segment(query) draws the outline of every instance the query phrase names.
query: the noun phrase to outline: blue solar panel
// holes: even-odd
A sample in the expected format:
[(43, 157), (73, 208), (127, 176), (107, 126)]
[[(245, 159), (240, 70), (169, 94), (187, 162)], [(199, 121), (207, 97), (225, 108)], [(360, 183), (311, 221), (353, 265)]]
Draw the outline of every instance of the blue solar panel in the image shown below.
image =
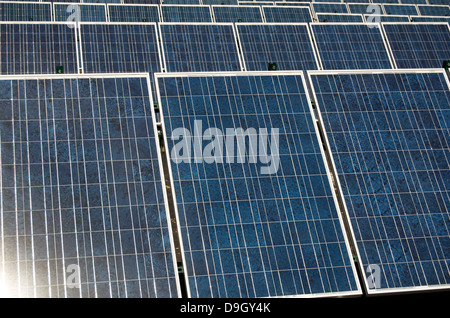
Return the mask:
[(162, 21), (167, 22), (213, 22), (211, 13), (210, 6), (198, 5), (161, 5)]
[(365, 15), (365, 17), (366, 21), (374, 23), (385, 22), (409, 22), (410, 20), (409, 16), (395, 15), (377, 15), (371, 14), (373, 15)]
[(109, 22), (159, 22), (160, 18), (158, 5), (120, 5), (122, 4), (117, 5), (113, 4), (114, 5), (108, 5)]
[(242, 68), (235, 35), (232, 23), (188, 24), (180, 24), (160, 23), (160, 29), (161, 39), (163, 48), (165, 67), (166, 71), (171, 72), (188, 72), (211, 71), (240, 71)]
[[(159, 49), (156, 23), (95, 23), (91, 24), (87, 23), (80, 23), (80, 30), (81, 52), (83, 62), (83, 69), (84, 73), (125, 73), (146, 72), (150, 73), (150, 80), (153, 84), (153, 73), (162, 71), (162, 64)], [(154, 98), (156, 96), (153, 89)]]
[(116, 74), (110, 77), (86, 76), (40, 76), (0, 79), (0, 90), (4, 93), (0, 98), (2, 112), (0, 116), (1, 196), (1, 247), (0, 260), (2, 291), (10, 297), (177, 297), (179, 293), (167, 213), (167, 204), (164, 199), (165, 188), (157, 145), (147, 76)]
[(79, 9), (80, 18), (80, 22), (107, 22), (106, 11), (106, 4), (86, 4), (88, 3), (77, 4), (75, 8), (73, 4), (54, 3), (54, 20), (62, 22), (70, 20), (72, 23), (74, 21), (69, 18)]
[(271, 23), (305, 23), (312, 22), (311, 12), (309, 7), (283, 6), (262, 6), (266, 22)]
[(123, 2), (120, 0), (83, 0), (83, 3), (99, 3), (108, 4), (110, 3), (119, 4)]
[(122, 0), (123, 2), (123, 4), (158, 4), (158, 6), (161, 2), (162, 4), (162, 0)]
[(431, 5), (450, 5), (450, 1), (448, 0), (428, 0), (428, 3)]
[(449, 269), (450, 253), (449, 218), (450, 203), (449, 136), (450, 86), (444, 71), (433, 71), (421, 70), (416, 72), (398, 71), (384, 71), (376, 74), (372, 72), (321, 74), (310, 74), (315, 96), (332, 155), (358, 251), (359, 262), (369, 293), (419, 290), (450, 287), (450, 273)]
[(401, 3), (404, 4), (428, 4), (427, 0), (401, 0)]
[(430, 16), (410, 16), (411, 20), (411, 22), (450, 22), (450, 17), (446, 17)]
[(202, 0), (202, 4), (205, 5), (238, 5), (238, 0)]
[(0, 21), (52, 21), (52, 11), (50, 3), (31, 3), (9, 2), (0, 2)]
[(450, 16), (450, 8), (449, 6), (429, 5), (417, 5), (419, 12), (420, 10), (420, 15), (429, 16)]
[[(369, 13), (369, 14), (373, 12), (374, 11), (370, 10), (370, 4), (348, 3), (348, 8), (350, 13), (361, 14), (365, 14)], [(382, 14), (381, 8), (380, 6), (380, 12), (378, 13)], [(369, 8), (369, 12), (368, 10)]]
[[(192, 297), (264, 297), (301, 295), (348, 294), (361, 293), (359, 288), (325, 165), (303, 78), (300, 73), (290, 75), (243, 72), (230, 75), (212, 74), (184, 75), (157, 74), (157, 79), (167, 148), (171, 155), (172, 186), (183, 250), (183, 257), (188, 293)], [(247, 144), (238, 141), (235, 148), (234, 141), (236, 135), (244, 138), (248, 133)], [(207, 139), (216, 141), (213, 149)], [(277, 152), (280, 164), (274, 164)], [(241, 149), (242, 156), (233, 149)], [(273, 166), (264, 172), (263, 167)], [(259, 147), (254, 143), (259, 138)]]
[(319, 13), (352, 13), (350, 12), (349, 12), (346, 4), (344, 3), (312, 3), (312, 6), (316, 14)]
[(369, 5), (371, 4), (371, 0), (343, 0), (344, 3), (365, 3)]
[(324, 13), (326, 14), (318, 14), (316, 15), (318, 20), (318, 22), (364, 22), (363, 16), (360, 14), (334, 14), (330, 13), (328, 14)]
[(201, 5), (200, 0), (164, 0), (164, 4), (174, 4), (197, 5)]
[(246, 71), (265, 71), (269, 69), (269, 63), (276, 63), (278, 70), (310, 70), (319, 69), (318, 61), (314, 51), (313, 45), (309, 29), (307, 24), (243, 24), (239, 23), (236, 26)]
[(214, 15), (215, 22), (264, 22), (263, 19), (261, 8), (260, 6), (227, 6), (222, 5), (218, 6), (212, 6), (212, 10)]
[(374, 24), (370, 25), (366, 23), (353, 24), (345, 23), (316, 23), (311, 25), (322, 66), (324, 70), (339, 69), (388, 69), (392, 67), (389, 55), (381, 30)]
[(403, 5), (387, 4), (383, 4), (383, 8), (384, 8), (386, 14), (393, 15), (418, 15), (418, 12), (415, 5)]
[(384, 3), (393, 4), (398, 4), (401, 2), (398, 0), (372, 0), (372, 3), (377, 4), (386, 4)]
[(401, 23), (393, 24), (385, 23), (383, 26), (397, 68), (440, 68), (445, 60), (450, 60), (450, 31), (448, 23)]
[(74, 24), (45, 22), (47, 23), (22, 23), (4, 22), (0, 24), (0, 74), (44, 74), (67, 73), (78, 73), (77, 52), (77, 45)]

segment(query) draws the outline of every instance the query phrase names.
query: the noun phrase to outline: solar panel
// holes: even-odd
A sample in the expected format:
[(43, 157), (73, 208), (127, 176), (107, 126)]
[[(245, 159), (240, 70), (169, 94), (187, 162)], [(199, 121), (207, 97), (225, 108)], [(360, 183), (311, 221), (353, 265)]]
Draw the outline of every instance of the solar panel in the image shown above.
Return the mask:
[(61, 3), (53, 3), (54, 7), (54, 20), (62, 22), (70, 20), (68, 21), (74, 22), (74, 20), (71, 20), (71, 17), (75, 11), (79, 10), (81, 20), (78, 22), (106, 22), (107, 17), (106, 10), (106, 4), (86, 3), (76, 4), (76, 9), (73, 4)]
[(242, 68), (234, 29), (232, 23), (209, 23), (195, 24), (159, 23), (165, 68), (166, 72), (185, 72), (218, 71), (240, 71)]
[(262, 6), (263, 12), (265, 17), (265, 21), (269, 23), (305, 23), (312, 22), (312, 18), (311, 13), (309, 7), (291, 6)]
[(450, 5), (450, 4), (449, 0), (428, 0), (428, 3), (431, 5)]
[(163, 1), (158, 0), (122, 0), (123, 2), (123, 4), (158, 4), (158, 5)]
[(308, 6), (309, 8), (310, 2), (308, 1), (301, 1), (297, 2), (291, 1), (280, 1), (271, 3), (277, 6), (301, 6), (305, 7)]
[(384, 3), (393, 4), (398, 4), (401, 2), (398, 0), (372, 0), (372, 3), (377, 4), (386, 4)]
[(450, 22), (450, 17), (446, 17), (430, 16), (410, 16), (411, 20), (411, 22)]
[(178, 279), (175, 270), (165, 192), (161, 161), (157, 146), (148, 76), (124, 74), (115, 74), (110, 76), (38, 76), (2, 77), (0, 83), (2, 112), (0, 116), (1, 194), (1, 224), (0, 283), (9, 297), (179, 297)]
[(327, 14), (317, 14), (316, 17), (317, 15), (318, 22), (364, 22), (363, 16), (360, 14), (337, 14), (329, 13)]
[(379, 23), (376, 21), (383, 22), (409, 22), (410, 20), (409, 16), (395, 15), (377, 15), (374, 14), (370, 15), (365, 15), (365, 17), (366, 21), (371, 22), (375, 22)]
[(200, 0), (164, 0), (164, 4), (177, 4), (194, 5), (201, 5)]
[(440, 23), (383, 23), (383, 28), (397, 68), (438, 68), (442, 67), (444, 61), (450, 59), (450, 31), (448, 23)]
[(214, 16), (215, 22), (264, 22), (263, 20), (262, 11), (260, 6), (240, 6), (242, 5), (230, 6), (221, 5), (219, 6), (215, 5), (211, 6)]
[(331, 3), (342, 3), (342, 0), (311, 0), (311, 2), (322, 3), (322, 2)]
[(160, 18), (159, 13), (159, 9), (158, 5), (154, 5), (130, 4), (126, 5), (118, 4), (108, 4), (109, 22), (159, 22)]
[(52, 21), (51, 8), (51, 3), (39, 3), (17, 2), (3, 2), (3, 0), (0, 4), (0, 21)]
[(318, 61), (314, 51), (310, 32), (307, 24), (270, 24), (266, 23), (262, 24), (252, 24), (238, 23), (236, 27), (244, 62), (245, 70), (250, 71), (265, 71), (270, 69), (269, 64), (273, 65), (275, 63), (277, 70), (306, 70), (319, 69)]
[[(166, 146), (171, 155), (170, 160), (172, 187), (183, 251), (183, 260), (189, 297), (251, 297), (344, 295), (360, 293), (348, 246), (325, 165), (301, 72), (295, 74), (239, 72), (231, 74), (156, 74), (159, 92)], [(265, 157), (270, 151), (272, 158), (279, 152), (279, 168), (271, 167), (273, 160)], [(238, 141), (232, 146), (236, 135), (245, 138), (246, 145)], [(253, 141), (262, 140), (258, 147)], [(228, 137), (225, 148), (223, 137)], [(263, 164), (268, 170), (262, 173)], [(240, 153), (233, 149), (243, 149)]]
[(387, 48), (381, 31), (377, 24), (361, 23), (315, 23), (310, 25), (312, 29), (312, 35), (318, 51), (323, 70), (340, 69), (380, 69), (393, 68)]
[(162, 21), (165, 22), (212, 22), (212, 15), (211, 11), (210, 6), (204, 5), (161, 5), (160, 7), (162, 15)]
[(420, 11), (420, 15), (429, 16), (450, 16), (450, 8), (449, 6), (429, 5), (419, 5), (417, 6), (419, 13)]
[[(370, 9), (368, 12), (368, 10), (370, 5), (366, 4), (352, 3), (348, 3), (347, 5), (350, 13), (360, 14), (364, 14), (371, 13)], [(378, 13), (382, 13), (381, 8), (380, 6), (380, 12)]]
[(83, 0), (83, 3), (98, 3), (109, 4), (111, 3), (120, 4), (123, 2), (120, 0)]
[(202, 0), (202, 4), (205, 5), (238, 5), (238, 0)]
[(2, 22), (0, 25), (0, 74), (33, 74), (78, 73), (77, 52), (77, 45), (75, 33), (75, 25), (70, 23), (40, 22)]
[(268, 1), (257, 1), (259, 2), (253, 1), (238, 1), (238, 5), (243, 6), (243, 5), (248, 6), (246, 5), (255, 6), (270, 5), (274, 5), (274, 2)]
[(316, 14), (321, 13), (352, 13), (350, 12), (349, 12), (346, 4), (344, 3), (327, 3), (323, 2), (325, 3), (312, 3), (312, 7), (314, 11)]
[(343, 0), (344, 3), (362, 3), (371, 4), (371, 0)]
[(383, 4), (383, 7), (385, 11), (385, 14), (394, 15), (417, 15), (419, 14), (417, 9), (415, 5), (403, 5), (387, 4)]
[(445, 114), (449, 112), (450, 98), (450, 86), (444, 70), (402, 71), (361, 72), (309, 73), (314, 93), (339, 182), (339, 190), (344, 197), (346, 210), (351, 223), (352, 234), (357, 244), (359, 264), (369, 294), (433, 289), (450, 287), (449, 262), (449, 248), (450, 244), (449, 227), (450, 222), (449, 213), (449, 122)]
[(428, 4), (427, 0), (401, 0), (401, 3), (404, 4)]
[(127, 73), (146, 72), (150, 73), (150, 80), (153, 85), (153, 73), (162, 71), (162, 63), (159, 49), (158, 38), (156, 23), (83, 23), (80, 23), (80, 35), (83, 73)]

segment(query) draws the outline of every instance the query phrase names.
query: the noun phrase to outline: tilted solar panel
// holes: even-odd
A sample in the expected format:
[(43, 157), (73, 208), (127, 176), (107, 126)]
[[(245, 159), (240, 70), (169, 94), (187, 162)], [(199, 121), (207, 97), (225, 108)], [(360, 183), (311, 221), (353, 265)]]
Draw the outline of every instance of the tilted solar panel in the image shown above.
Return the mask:
[(315, 14), (320, 13), (352, 13), (350, 12), (349, 12), (346, 4), (344, 3), (334, 3), (326, 2), (328, 3), (323, 2), (325, 3), (312, 3), (312, 7), (315, 13)]
[(107, 22), (106, 5), (94, 3), (90, 4), (86, 3), (77, 4), (57, 3), (53, 3), (54, 9), (54, 20), (62, 22), (67, 21), (74, 22), (74, 13), (79, 13), (80, 20), (77, 22)]
[(450, 60), (450, 34), (449, 23), (383, 23), (383, 28), (397, 68), (438, 68), (442, 67), (444, 61)]
[(134, 5), (130, 4), (126, 5), (118, 4), (109, 4), (108, 7), (109, 22), (160, 22), (159, 8), (158, 5), (148, 5), (136, 4)]
[(0, 74), (33, 74), (78, 73), (77, 50), (77, 44), (75, 32), (75, 24), (67, 23), (43, 22), (2, 22), (0, 25)]
[(202, 24), (159, 23), (165, 68), (167, 72), (183, 72), (220, 71), (238, 71), (242, 70), (241, 62), (238, 50), (234, 28), (232, 23), (200, 23)]
[(238, 23), (236, 28), (241, 49), (245, 68), (248, 71), (265, 71), (270, 69), (269, 64), (276, 64), (276, 70), (306, 70), (319, 69), (318, 59), (315, 54), (310, 32), (307, 24), (281, 24), (277, 23), (273, 24), (266, 23), (258, 24), (252, 24)]
[(450, 6), (428, 5), (419, 5), (417, 6), (419, 13), (420, 11), (420, 15), (429, 16), (450, 16)]
[(52, 7), (50, 2), (43, 3), (39, 3), (33, 2), (34, 3), (22, 2), (5, 2), (1, 1), (0, 4), (0, 21), (52, 21)]
[(145, 72), (150, 73), (150, 80), (153, 85), (153, 73), (162, 71), (162, 65), (159, 48), (156, 23), (114, 23), (80, 23), (80, 33), (82, 64), (84, 73), (122, 73)]
[(305, 23), (312, 22), (312, 16), (309, 7), (303, 6), (262, 6), (263, 12), (265, 17), (265, 21), (269, 23)]
[(319, 23), (320, 22), (364, 22), (364, 17), (360, 14), (341, 14), (326, 13), (322, 14), (316, 14)]
[(263, 20), (262, 11), (260, 6), (241, 6), (239, 5), (235, 6), (215, 5), (211, 6), (213, 13), (215, 22), (264, 22)]
[(383, 9), (384, 7), (385, 14), (394, 15), (418, 15), (419, 13), (415, 5), (403, 5), (387, 4), (383, 4)]
[(340, 295), (359, 294), (360, 290), (337, 208), (312, 115), (302, 74), (240, 72), (232, 74), (156, 74), (158, 85), (165, 137), (170, 160), (173, 195), (177, 214), (189, 297), (255, 297)]
[(371, 15), (365, 15), (365, 17), (366, 21), (374, 23), (385, 22), (409, 22), (410, 20), (409, 16), (399, 15), (377, 15), (373, 14)]
[(2, 77), (0, 81), (0, 103), (2, 111), (0, 115), (1, 199), (1, 221), (0, 284), (7, 297), (179, 297), (178, 279), (175, 270), (164, 182), (160, 157), (158, 152), (148, 76), (131, 74), (114, 74), (110, 76), (79, 76), (75, 75)]
[(313, 38), (317, 46), (320, 61), (324, 70), (339, 69), (386, 69), (393, 68), (387, 48), (381, 31), (378, 24), (362, 23), (315, 23), (310, 25), (312, 30)]
[(160, 6), (162, 17), (162, 21), (165, 22), (213, 22), (212, 17), (210, 6), (204, 5), (162, 5)]
[(357, 243), (359, 262), (369, 294), (385, 292), (423, 290), (450, 287), (450, 241), (449, 192), (450, 188), (449, 149), (449, 136), (450, 86), (444, 70), (400, 71), (360, 72), (309, 73), (314, 93), (339, 182), (339, 190), (343, 195), (355, 242)]
[(411, 22), (450, 22), (450, 17), (446, 17), (430, 16), (410, 16)]

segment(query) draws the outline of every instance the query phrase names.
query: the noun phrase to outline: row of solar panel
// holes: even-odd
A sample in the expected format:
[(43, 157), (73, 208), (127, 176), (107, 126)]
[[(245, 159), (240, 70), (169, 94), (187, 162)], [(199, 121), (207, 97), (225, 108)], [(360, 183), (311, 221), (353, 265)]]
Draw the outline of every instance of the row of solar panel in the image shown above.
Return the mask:
[(372, 19), (376, 16), (382, 16), (382, 22), (395, 21), (410, 21), (410, 16), (416, 21), (430, 21), (430, 19), (450, 19), (450, 6), (383, 5), (375, 9), (365, 4), (314, 3), (311, 7), (299, 6), (295, 7), (253, 6), (163, 5), (147, 5), (81, 4), (77, 5), (61, 3), (38, 3), (14, 2), (0, 2), (0, 21), (68, 21), (95, 22), (206, 22), (275, 22), (287, 23), (322, 21), (327, 18), (320, 16), (324, 14), (350, 14), (339, 16), (340, 22), (357, 22), (363, 14), (368, 19)]
[[(274, 0), (246, 0), (242, 1), (238, 0), (58, 0), (53, 1), (43, 0), (18, 0), (17, 1), (34, 2), (60, 2), (83, 3), (104, 3), (133, 4), (195, 4), (199, 5), (204, 4), (211, 5), (215, 4), (224, 5), (234, 5), (243, 4), (241, 5), (253, 4), (257, 5), (261, 3), (276, 5), (308, 5), (315, 2), (318, 3), (324, 2), (335, 3), (364, 3), (387, 4), (403, 4), (438, 5), (449, 5), (449, 0), (300, 0), (296, 1)], [(5, 0), (7, 1), (16, 1), (16, 0)], [(4, 0), (0, 0), (1, 3)]]
[[(352, 295), (362, 294), (362, 283), (370, 293), (450, 288), (449, 146), (450, 84), (444, 70), (380, 71), (308, 72), (307, 80), (302, 72), (158, 74), (156, 79), (163, 120), (164, 143), (169, 151), (170, 186), (174, 200), (189, 297), (250, 297)], [(0, 287), (6, 296), (41, 297), (180, 297), (180, 282), (176, 273), (174, 249), (154, 111), (148, 75), (113, 74), (107, 75), (38, 76), (2, 77), (0, 81), (0, 154), (1, 158)], [(323, 124), (324, 140), (330, 152), (340, 194), (344, 199), (345, 214), (350, 221), (350, 233), (346, 233), (316, 120)], [(243, 158), (229, 142), (219, 138), (239, 137), (238, 127), (255, 130), (260, 143), (236, 144), (246, 150)], [(269, 164), (277, 169), (266, 175), (260, 171)], [(259, 160), (251, 160), (252, 147), (257, 147)], [(356, 244), (356, 255), (350, 251), (349, 236)], [(359, 282), (356, 265), (363, 274)], [(316, 102), (317, 117), (310, 99)], [(313, 90), (309, 96), (307, 81)], [(357, 256), (357, 266), (351, 259)]]
[(128, 24), (120, 23), (81, 23), (78, 30), (74, 24), (58, 23), (0, 23), (1, 60), (0, 74), (36, 74), (77, 73), (81, 70), (85, 73), (137, 72), (158, 72), (162, 70), (169, 72), (228, 71), (257, 71), (268, 70), (269, 63), (274, 63), (278, 70), (386, 69), (399, 68), (441, 68), (444, 61), (450, 60), (450, 32), (448, 23), (384, 23), (380, 24), (358, 23), (315, 23), (307, 24), (227, 23), (193, 24), (163, 23), (158, 25), (147, 23)]

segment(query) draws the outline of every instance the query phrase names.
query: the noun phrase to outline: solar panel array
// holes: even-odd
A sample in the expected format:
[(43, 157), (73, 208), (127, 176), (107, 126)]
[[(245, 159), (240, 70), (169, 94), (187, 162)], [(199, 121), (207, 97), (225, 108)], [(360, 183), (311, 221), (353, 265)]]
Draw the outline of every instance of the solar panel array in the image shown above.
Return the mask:
[[(186, 0), (86, 0), (79, 4), (63, 0), (56, 2), (0, 1), (0, 103), (4, 111), (0, 116), (0, 292), (22, 297), (236, 297), (339, 296), (450, 288), (449, 167), (449, 81), (447, 72), (435, 70), (450, 65), (449, 0), (329, 0), (293, 2), (286, 1)], [(77, 23), (76, 11), (80, 10), (81, 23)]]
[(178, 293), (163, 184), (150, 103), (150, 89), (146, 76), (83, 77), (67, 76), (63, 77), (5, 78), (0, 79), (2, 113), (0, 118), (2, 223), (1, 286), (8, 286), (10, 295), (16, 297), (176, 297)]
[(382, 292), (388, 290), (412, 290), (416, 288), (448, 287), (450, 282), (448, 263), (449, 241), (449, 163), (448, 153), (449, 145), (449, 123), (444, 114), (448, 113), (450, 102), (450, 88), (448, 80), (443, 71), (421, 71), (414, 72), (403, 71), (399, 72), (385, 71), (379, 74), (357, 72), (328, 74), (310, 74), (315, 96), (322, 119), (349, 217), (352, 224), (352, 231), (357, 244), (361, 267), (365, 271), (370, 265), (379, 269), (378, 284), (366, 282), (370, 292)]

